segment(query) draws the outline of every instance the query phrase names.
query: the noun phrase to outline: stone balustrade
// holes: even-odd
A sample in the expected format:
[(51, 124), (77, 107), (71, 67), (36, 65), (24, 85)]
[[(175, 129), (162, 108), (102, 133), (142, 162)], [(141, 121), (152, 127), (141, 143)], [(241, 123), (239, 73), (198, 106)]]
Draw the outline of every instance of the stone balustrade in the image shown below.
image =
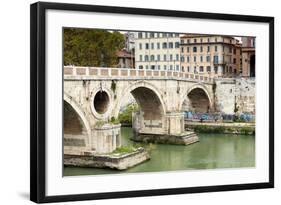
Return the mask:
[(94, 67), (84, 67), (68, 66), (64, 66), (64, 79), (134, 79), (132, 80), (139, 79), (170, 79), (183, 80), (200, 82), (209, 83), (213, 83), (213, 78), (212, 78), (198, 74), (194, 74), (183, 72), (168, 70), (145, 70), (141, 69), (121, 68)]

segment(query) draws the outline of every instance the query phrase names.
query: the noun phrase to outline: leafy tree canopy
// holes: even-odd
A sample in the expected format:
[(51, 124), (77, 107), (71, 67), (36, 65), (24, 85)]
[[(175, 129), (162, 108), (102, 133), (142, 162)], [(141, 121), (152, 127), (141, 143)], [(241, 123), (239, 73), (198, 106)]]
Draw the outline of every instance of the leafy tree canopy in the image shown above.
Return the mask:
[(64, 29), (64, 65), (88, 66), (107, 67), (115, 67), (117, 64), (117, 51), (122, 49), (125, 45), (125, 40), (124, 35), (119, 32), (111, 32), (103, 30), (93, 29), (74, 29)]

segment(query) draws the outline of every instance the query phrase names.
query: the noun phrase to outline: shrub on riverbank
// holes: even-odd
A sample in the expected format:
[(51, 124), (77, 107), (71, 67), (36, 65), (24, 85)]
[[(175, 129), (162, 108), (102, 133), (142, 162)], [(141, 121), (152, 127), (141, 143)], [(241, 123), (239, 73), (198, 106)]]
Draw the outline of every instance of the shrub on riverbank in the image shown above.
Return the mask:
[(247, 135), (251, 135), (255, 134), (255, 127), (243, 127), (225, 126), (219, 126), (201, 125), (194, 125), (196, 126), (192, 126), (192, 127), (195, 132), (202, 133), (227, 133), (242, 134)]

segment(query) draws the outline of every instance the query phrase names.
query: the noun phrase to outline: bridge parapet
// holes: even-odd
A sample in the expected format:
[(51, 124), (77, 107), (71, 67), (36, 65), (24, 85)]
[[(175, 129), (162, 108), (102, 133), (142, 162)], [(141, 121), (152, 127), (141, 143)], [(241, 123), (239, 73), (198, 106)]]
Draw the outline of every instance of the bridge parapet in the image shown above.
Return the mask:
[(139, 79), (162, 79), (160, 80), (171, 79), (189, 81), (196, 82), (213, 83), (214, 79), (209, 77), (197, 74), (192, 74), (183, 72), (168, 70), (165, 71), (161, 70), (149, 70), (141, 69), (119, 68), (95, 67), (86, 67), (68, 66), (64, 66), (64, 79), (77, 79), (81, 80), (86, 79), (104, 79), (109, 80), (120, 79), (124, 80), (125, 79), (130, 79), (134, 80)]

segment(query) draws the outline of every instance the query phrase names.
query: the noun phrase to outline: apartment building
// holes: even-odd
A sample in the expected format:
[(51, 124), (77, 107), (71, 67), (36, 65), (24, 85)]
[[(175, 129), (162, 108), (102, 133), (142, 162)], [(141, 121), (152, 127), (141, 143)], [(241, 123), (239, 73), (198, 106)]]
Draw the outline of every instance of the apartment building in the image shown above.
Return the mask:
[(209, 35), (191, 34), (187, 34), (180, 37), (180, 52), (181, 70), (185, 72), (206, 75), (210, 77), (234, 77), (238, 75), (242, 72), (241, 67), (241, 45), (239, 42), (239, 40), (229, 36)]
[(242, 76), (247, 77), (255, 77), (255, 37), (242, 37)]
[(135, 65), (137, 69), (142, 69), (163, 70), (169, 70), (180, 71), (180, 38), (179, 34), (173, 33), (149, 32), (138, 32), (137, 38), (135, 40)]

